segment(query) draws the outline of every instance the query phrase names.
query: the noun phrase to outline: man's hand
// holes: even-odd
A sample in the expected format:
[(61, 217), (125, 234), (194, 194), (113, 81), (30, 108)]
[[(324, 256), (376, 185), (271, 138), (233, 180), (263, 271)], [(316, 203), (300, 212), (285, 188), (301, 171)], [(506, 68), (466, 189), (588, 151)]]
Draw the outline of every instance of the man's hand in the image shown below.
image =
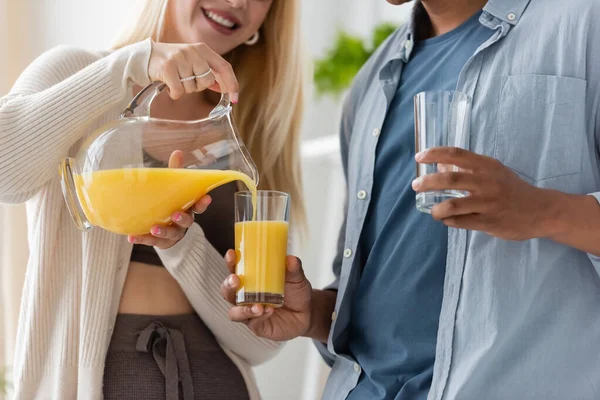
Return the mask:
[(556, 228), (551, 222), (558, 211), (556, 192), (532, 186), (518, 177), (513, 171), (495, 159), (458, 148), (439, 147), (427, 150), (416, 155), (417, 162), (426, 164), (437, 163), (458, 166), (461, 172), (444, 172), (426, 175), (414, 180), (412, 185), (415, 192), (423, 192), (439, 190), (457, 190), (470, 192), (467, 197), (448, 200), (433, 207), (432, 216), (450, 227), (481, 231), (505, 240), (525, 240), (533, 238), (552, 236)]
[(236, 291), (240, 285), (240, 278), (234, 274), (235, 268), (235, 252), (231, 250), (224, 256), (231, 274), (221, 285), (221, 291), (224, 298), (233, 305), (229, 312), (229, 316), (232, 321), (244, 323), (258, 336), (277, 341), (284, 341), (306, 335), (311, 327), (311, 306), (312, 292), (311, 285), (304, 274), (300, 260), (296, 257), (288, 256), (286, 264), (286, 280), (284, 290), (285, 295), (284, 304), (281, 308), (264, 307), (260, 305), (246, 306), (236, 306)]

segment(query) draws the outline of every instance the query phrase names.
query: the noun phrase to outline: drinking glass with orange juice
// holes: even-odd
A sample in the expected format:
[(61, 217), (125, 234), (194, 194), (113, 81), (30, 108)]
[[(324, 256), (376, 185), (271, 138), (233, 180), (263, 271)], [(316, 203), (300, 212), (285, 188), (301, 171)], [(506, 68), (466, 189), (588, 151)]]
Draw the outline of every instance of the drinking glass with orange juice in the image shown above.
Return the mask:
[(274, 191), (257, 191), (256, 198), (256, 207), (253, 206), (252, 192), (240, 192), (235, 194), (235, 247), (237, 259), (236, 271), (241, 283), (236, 296), (236, 303), (240, 305), (259, 304), (277, 307), (282, 306), (284, 301), (284, 292), (290, 209), (290, 196), (286, 193)]

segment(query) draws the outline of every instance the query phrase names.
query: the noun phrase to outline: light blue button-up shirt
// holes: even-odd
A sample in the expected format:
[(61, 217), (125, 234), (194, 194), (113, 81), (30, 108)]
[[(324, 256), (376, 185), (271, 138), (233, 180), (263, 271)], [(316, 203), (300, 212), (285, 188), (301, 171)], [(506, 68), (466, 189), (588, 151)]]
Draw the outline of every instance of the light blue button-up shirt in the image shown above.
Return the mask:
[[(518, 242), (501, 240), (480, 232), (449, 229), (447, 263), (432, 385), (428, 400), (600, 400), (600, 258), (546, 239), (536, 239)], [(471, 150), (500, 160), (530, 184), (576, 194), (590, 194), (600, 199), (600, 0), (489, 0), (479, 21), (496, 32), (478, 49), (461, 71), (457, 88), (472, 97)], [(413, 47), (414, 30), (412, 21), (394, 33), (361, 70), (345, 103), (341, 131), (342, 157), (348, 188), (346, 219), (341, 231), (334, 268), (337, 280), (330, 288), (339, 290), (327, 346), (318, 346), (332, 368), (323, 399), (343, 399), (356, 385), (362, 369), (347, 353), (351, 302), (360, 278), (360, 260), (354, 257), (369, 204), (378, 134), (397, 86), (399, 74)]]

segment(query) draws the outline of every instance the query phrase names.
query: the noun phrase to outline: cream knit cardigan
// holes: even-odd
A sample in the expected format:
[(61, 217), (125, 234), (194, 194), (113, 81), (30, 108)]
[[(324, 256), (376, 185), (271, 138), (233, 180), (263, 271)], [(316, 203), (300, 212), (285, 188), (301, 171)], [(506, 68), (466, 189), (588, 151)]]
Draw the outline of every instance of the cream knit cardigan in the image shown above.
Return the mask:
[[(55, 48), (42, 55), (26, 69), (8, 95), (0, 99), (0, 203), (27, 203), (30, 255), (22, 300), (13, 368), (14, 395), (16, 399), (101, 399), (105, 357), (115, 321), (132, 248), (125, 238), (97, 228), (87, 233), (78, 232), (71, 219), (63, 199), (57, 171), (60, 160), (66, 156), (74, 156), (82, 140), (105, 122), (118, 118), (130, 99), (132, 83), (143, 86), (149, 82), (147, 71), (152, 45), (150, 39), (110, 53), (95, 53), (64, 46)], [(252, 399), (258, 399), (259, 395), (250, 367), (266, 361), (277, 353), (282, 344), (257, 338), (244, 325), (232, 323), (227, 316), (228, 305), (220, 295), (220, 284), (228, 274), (223, 258), (207, 241), (200, 227), (195, 224), (181, 241), (169, 250), (157, 252), (165, 266), (181, 286), (196, 311), (243, 374)]]

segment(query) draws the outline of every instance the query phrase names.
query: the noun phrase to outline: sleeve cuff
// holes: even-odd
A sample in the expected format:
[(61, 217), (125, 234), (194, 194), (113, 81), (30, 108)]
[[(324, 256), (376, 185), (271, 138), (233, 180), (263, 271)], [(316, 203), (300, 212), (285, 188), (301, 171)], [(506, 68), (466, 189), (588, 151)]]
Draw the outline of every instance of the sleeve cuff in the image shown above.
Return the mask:
[(335, 281), (329, 285), (324, 288), (323, 290), (329, 290), (338, 291), (339, 289), (340, 282), (340, 278), (338, 277), (336, 277)]
[(115, 65), (121, 65), (121, 71), (124, 71), (123, 77), (124, 81), (120, 83), (125, 86), (131, 81), (136, 84), (141, 86), (145, 86), (151, 83), (148, 71), (152, 50), (152, 39), (148, 39), (132, 44), (115, 51), (109, 58), (109, 64), (111, 61)]
[(171, 268), (176, 268), (182, 264), (187, 257), (190, 251), (195, 244), (197, 245), (198, 241), (204, 241), (205, 239), (204, 233), (202, 229), (198, 224), (194, 223), (187, 231), (184, 237), (177, 243), (173, 246), (167, 249), (159, 249), (155, 247), (156, 252), (163, 263)]
[[(598, 273), (599, 275), (600, 273), (600, 257), (587, 253), (588, 256)], [(594, 193), (590, 193), (589, 195), (593, 197), (598, 201), (600, 207), (600, 192), (596, 192)]]
[(335, 356), (330, 352), (329, 351), (326, 344), (319, 341), (312, 340), (324, 361), (329, 367), (332, 367), (335, 361)]
[(591, 193), (589, 194), (590, 196), (595, 197), (599, 204), (600, 206), (600, 192), (594, 192), (596, 193)]

